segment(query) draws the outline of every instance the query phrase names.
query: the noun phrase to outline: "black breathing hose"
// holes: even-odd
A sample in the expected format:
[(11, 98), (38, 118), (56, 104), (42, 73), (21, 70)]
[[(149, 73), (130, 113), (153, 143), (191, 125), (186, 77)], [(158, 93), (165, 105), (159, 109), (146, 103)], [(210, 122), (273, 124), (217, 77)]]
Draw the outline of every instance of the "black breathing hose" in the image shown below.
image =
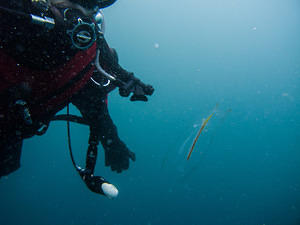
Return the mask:
[[(72, 163), (74, 167), (77, 171), (80, 171), (80, 169), (75, 162), (72, 151), (71, 141), (70, 128), (70, 122), (71, 121), (67, 120), (67, 127), (68, 143), (69, 151)], [(69, 115), (69, 103), (67, 106), (67, 115)]]

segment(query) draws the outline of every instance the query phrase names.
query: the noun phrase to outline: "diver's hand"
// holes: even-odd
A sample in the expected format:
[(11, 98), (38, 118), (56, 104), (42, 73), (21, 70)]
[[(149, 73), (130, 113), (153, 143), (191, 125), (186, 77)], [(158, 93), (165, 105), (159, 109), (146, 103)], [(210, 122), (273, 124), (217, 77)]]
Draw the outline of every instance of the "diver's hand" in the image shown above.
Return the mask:
[(109, 149), (105, 149), (105, 166), (110, 166), (112, 171), (117, 171), (115, 172), (120, 173), (123, 171), (128, 169), (129, 167), (129, 160), (130, 158), (133, 162), (134, 161), (136, 160), (135, 153), (131, 152), (123, 143), (119, 143), (121, 144), (117, 147), (119, 148), (114, 148), (110, 147)]
[(133, 94), (130, 99), (132, 101), (148, 101), (148, 97), (147, 99), (146, 95), (152, 95), (154, 91), (154, 89), (151, 85), (147, 85), (142, 82), (138, 79), (134, 78), (124, 85), (119, 88), (119, 94), (124, 97), (127, 97), (131, 94), (129, 93), (133, 93)]
[(141, 84), (143, 85), (137, 84), (134, 89), (133, 94), (130, 99), (130, 101), (148, 101), (148, 97), (147, 99), (146, 95), (152, 95), (154, 91), (154, 89), (151, 85), (147, 85)]

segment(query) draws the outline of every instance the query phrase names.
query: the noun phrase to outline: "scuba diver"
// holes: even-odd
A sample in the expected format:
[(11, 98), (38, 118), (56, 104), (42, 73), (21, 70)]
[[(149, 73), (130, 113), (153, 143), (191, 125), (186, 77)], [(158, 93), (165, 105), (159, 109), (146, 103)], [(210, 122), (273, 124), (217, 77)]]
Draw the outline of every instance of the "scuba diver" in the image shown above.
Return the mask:
[[(91, 191), (112, 198), (117, 197), (118, 191), (116, 187), (102, 177), (94, 175), (99, 141), (103, 147), (105, 154), (105, 165), (118, 173), (128, 169), (130, 160), (135, 161), (135, 154), (131, 152), (119, 137), (115, 126), (109, 114), (107, 106), (107, 94), (118, 87), (120, 96), (129, 97), (131, 101), (147, 101), (147, 95), (152, 95), (154, 91), (153, 87), (142, 82), (131, 73), (122, 68), (119, 64), (116, 50), (109, 47), (104, 37), (105, 24), (102, 9), (112, 5), (117, 0), (11, 0), (9, 1), (1, 1), (0, 6), (0, 177), (8, 175), (20, 167), (20, 162), (22, 143), (25, 138), (29, 138), (35, 135), (41, 135), (45, 133), (51, 121), (56, 120), (67, 120), (69, 147), (72, 163), (82, 179)], [(70, 138), (70, 121), (89, 125), (90, 131), (85, 167), (78, 166), (73, 157)], [(69, 102), (79, 109), (82, 117), (69, 114)], [(55, 114), (67, 106), (67, 114), (61, 115)]]

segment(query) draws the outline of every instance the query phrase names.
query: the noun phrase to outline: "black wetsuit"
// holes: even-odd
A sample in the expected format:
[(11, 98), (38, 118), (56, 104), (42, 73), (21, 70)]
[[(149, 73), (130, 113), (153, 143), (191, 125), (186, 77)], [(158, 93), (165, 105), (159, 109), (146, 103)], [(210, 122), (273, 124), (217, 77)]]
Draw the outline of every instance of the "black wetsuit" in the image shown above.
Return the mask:
[[(25, 65), (30, 68), (46, 70), (56, 67), (64, 63), (75, 55), (78, 49), (73, 48), (70, 39), (63, 29), (59, 27), (49, 30), (40, 27), (10, 16), (0, 11), (0, 46), (7, 54), (11, 56), (18, 62)], [(90, 135), (88, 155), (92, 152), (93, 156), (97, 156), (97, 151), (96, 147), (100, 140), (105, 152), (106, 166), (110, 166), (112, 170), (119, 172), (128, 169), (129, 163), (129, 158), (135, 160), (135, 156), (118, 137), (117, 129), (112, 120), (108, 112), (107, 103), (107, 94), (115, 88), (114, 84), (107, 87), (96, 86), (94, 82), (89, 81), (81, 90), (74, 94), (72, 98), (65, 101), (64, 105), (57, 106), (57, 110), (52, 115), (48, 115), (48, 119), (53, 116), (67, 104), (71, 101), (79, 110), (84, 118), (90, 125)], [(12, 134), (8, 134), (4, 127), (0, 127), (0, 177), (8, 174), (14, 171), (20, 167), (20, 161), (22, 142), (24, 135)], [(100, 61), (102, 66), (108, 73), (112, 72), (123, 82), (128, 82), (132, 80), (138, 81), (135, 85), (143, 84), (130, 73), (120, 67), (117, 57), (109, 47), (103, 38), (100, 43), (101, 49)], [(19, 11), (28, 12), (28, 6), (24, 6), (20, 1), (1, 1), (1, 6), (12, 8)], [(17, 98), (22, 97), (22, 91), (15, 96), (10, 96), (11, 90), (8, 94), (0, 93), (2, 107), (10, 104)], [(87, 169), (89, 174), (93, 173), (95, 161), (87, 158)], [(103, 75), (96, 71), (93, 77), (98, 81), (103, 79)], [(12, 95), (16, 95), (15, 91)]]

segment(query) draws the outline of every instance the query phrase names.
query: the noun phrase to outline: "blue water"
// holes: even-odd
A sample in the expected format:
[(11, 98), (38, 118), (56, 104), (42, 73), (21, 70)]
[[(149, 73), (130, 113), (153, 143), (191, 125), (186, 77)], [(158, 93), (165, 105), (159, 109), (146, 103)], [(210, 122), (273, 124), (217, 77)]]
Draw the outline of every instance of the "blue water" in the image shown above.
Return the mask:
[[(105, 177), (119, 188), (120, 194), (117, 199), (111, 200), (89, 192), (72, 166), (68, 151), (66, 125), (63, 121), (52, 123), (46, 135), (26, 140), (23, 148), (21, 169), (0, 181), (0, 224), (9, 225), (204, 225), (300, 225), (300, 219), (300, 12), (300, 0), (244, 0), (187, 0), (183, 1), (157, 0), (123, 0), (104, 10), (107, 25), (106, 36), (110, 45), (118, 50), (121, 65), (134, 73), (145, 82), (153, 85), (156, 90), (148, 103), (138, 102), (132, 103), (128, 99), (120, 97), (116, 91), (109, 96), (109, 110), (122, 139), (137, 156), (137, 161), (131, 165), (129, 170), (120, 174), (113, 173), (104, 165), (102, 148), (100, 149), (96, 173)], [(87, 127), (72, 124), (72, 143), (76, 160), (79, 164), (84, 164), (88, 135)], [(208, 117), (214, 110), (216, 112), (201, 135), (189, 162), (186, 157), (192, 142), (204, 118)], [(78, 112), (72, 107), (73, 114)]]

